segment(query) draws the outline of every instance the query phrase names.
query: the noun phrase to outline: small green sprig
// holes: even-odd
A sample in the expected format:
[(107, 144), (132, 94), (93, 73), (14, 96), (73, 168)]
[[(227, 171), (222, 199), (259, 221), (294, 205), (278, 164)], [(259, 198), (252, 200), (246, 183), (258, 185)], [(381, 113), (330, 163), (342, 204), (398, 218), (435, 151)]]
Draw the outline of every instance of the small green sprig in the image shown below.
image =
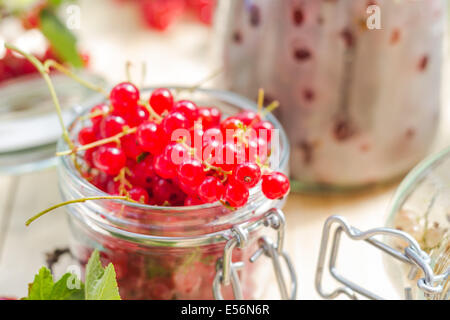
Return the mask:
[(47, 268), (43, 266), (35, 276), (33, 282), (29, 284), (28, 295), (21, 300), (121, 300), (116, 279), (116, 275), (114, 267), (111, 263), (105, 268), (101, 264), (99, 252), (96, 249), (92, 254), (86, 266), (85, 284), (75, 274), (69, 273), (65, 274), (55, 283), (51, 271)]

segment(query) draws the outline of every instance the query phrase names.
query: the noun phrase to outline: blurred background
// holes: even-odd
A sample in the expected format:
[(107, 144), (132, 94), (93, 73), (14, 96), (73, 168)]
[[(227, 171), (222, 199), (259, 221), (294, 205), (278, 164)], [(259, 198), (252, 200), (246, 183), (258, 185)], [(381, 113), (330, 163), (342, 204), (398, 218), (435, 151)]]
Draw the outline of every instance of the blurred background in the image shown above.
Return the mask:
[[(53, 58), (78, 70), (79, 74), (104, 87), (126, 80), (127, 62), (132, 80), (147, 86), (193, 85), (213, 75), (203, 86), (231, 90), (256, 101), (258, 88), (265, 88), (265, 104), (277, 99), (282, 104), (274, 113), (282, 123), (290, 139), (292, 191), (284, 210), (288, 220), (287, 249), (294, 260), (299, 279), (299, 299), (319, 299), (314, 287), (314, 276), (323, 223), (330, 214), (341, 214), (360, 229), (384, 226), (394, 193), (405, 174), (424, 158), (448, 146), (450, 117), (448, 106), (447, 2), (442, 0), (416, 1), (365, 1), (353, 0), (337, 2), (310, 0), (77, 0), (0, 0), (0, 41), (12, 43), (42, 59)], [(0, 45), (0, 205), (0, 295), (23, 297), (35, 271), (45, 263), (45, 253), (67, 246), (67, 228), (64, 215), (60, 212), (26, 230), (24, 221), (37, 212), (58, 202), (57, 177), (53, 167), (55, 144), (60, 132), (47, 89), (32, 66)], [(380, 252), (345, 240), (340, 267), (351, 277), (387, 297), (400, 297), (385, 273)], [(63, 103), (65, 121), (70, 122), (95, 95), (55, 72), (56, 89)]]

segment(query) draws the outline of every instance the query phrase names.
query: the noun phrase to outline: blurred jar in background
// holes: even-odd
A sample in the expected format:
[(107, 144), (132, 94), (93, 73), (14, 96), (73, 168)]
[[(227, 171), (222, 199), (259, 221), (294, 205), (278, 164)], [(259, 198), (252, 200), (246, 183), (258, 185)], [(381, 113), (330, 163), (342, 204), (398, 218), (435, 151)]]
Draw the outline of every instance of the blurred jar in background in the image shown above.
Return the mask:
[[(398, 1), (326, 0), (245, 0), (239, 1), (220, 1), (216, 25), (222, 42), (221, 52), (224, 63), (227, 88), (254, 99), (260, 86), (266, 90), (266, 101), (279, 100), (282, 106), (274, 113), (283, 123), (291, 142), (291, 172), (299, 187), (305, 189), (342, 189), (359, 187), (389, 180), (403, 174), (425, 156), (434, 138), (439, 121), (444, 34), (446, 23), (446, 2), (441, 0)], [(378, 21), (382, 29), (372, 29)]]

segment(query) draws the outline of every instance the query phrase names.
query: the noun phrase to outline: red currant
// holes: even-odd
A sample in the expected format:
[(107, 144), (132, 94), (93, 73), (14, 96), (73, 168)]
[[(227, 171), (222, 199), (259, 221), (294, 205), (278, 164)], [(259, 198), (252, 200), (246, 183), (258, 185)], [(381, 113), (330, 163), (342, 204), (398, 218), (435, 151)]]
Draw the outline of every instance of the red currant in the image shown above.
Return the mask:
[(177, 172), (178, 180), (182, 183), (188, 185), (192, 187), (197, 187), (205, 178), (204, 165), (199, 161), (193, 158), (184, 160), (178, 167)]
[(154, 90), (150, 98), (149, 102), (154, 111), (161, 115), (163, 112), (167, 111), (171, 111), (173, 107), (174, 101), (172, 94), (169, 89), (161, 88)]
[(191, 127), (198, 118), (198, 114), (199, 114), (198, 108), (194, 102), (187, 100), (181, 100), (177, 102), (176, 102), (173, 109), (181, 113), (189, 120), (190, 124)]
[(93, 155), (93, 160), (95, 167), (104, 172), (110, 175), (117, 175), (121, 169), (125, 167), (126, 161), (126, 156), (123, 150), (115, 147), (105, 146), (101, 146)]
[(136, 135), (138, 143), (143, 150), (151, 153), (155, 155), (161, 153), (166, 143), (166, 137), (162, 127), (154, 122), (149, 121), (142, 124), (138, 127)]
[(93, 107), (90, 112), (91, 117), (91, 121), (94, 128), (99, 128), (101, 122), (104, 117), (108, 114), (110, 110), (108, 106), (105, 104), (100, 104), (98, 105)]
[(263, 175), (262, 180), (262, 191), (265, 196), (270, 199), (279, 199), (285, 196), (289, 192), (290, 186), (289, 180), (287, 176), (282, 173), (278, 172), (271, 172), (271, 173)]
[(131, 183), (134, 185), (139, 186), (143, 188), (148, 189), (152, 188), (154, 182), (156, 177), (153, 166), (153, 158), (151, 155), (147, 155), (145, 159), (140, 162), (135, 164), (134, 166), (130, 166), (130, 170), (131, 174), (129, 178)]
[(248, 189), (252, 188), (257, 185), (261, 178), (261, 170), (259, 166), (255, 163), (246, 162), (248, 163), (239, 164), (233, 171), (232, 179), (237, 183), (244, 185)]
[(203, 181), (198, 188), (198, 198), (205, 203), (213, 203), (219, 201), (222, 197), (225, 191), (225, 188), (221, 181), (217, 178), (212, 176), (207, 176)]
[(247, 203), (249, 196), (249, 192), (247, 188), (241, 184), (234, 184), (230, 183), (226, 186), (223, 198), (229, 205), (235, 208), (239, 208), (243, 206)]
[(149, 202), (149, 196), (146, 190), (140, 187), (132, 187), (128, 192), (128, 194), (130, 197), (132, 199), (143, 204), (145, 204)]
[(261, 121), (261, 117), (258, 113), (251, 110), (247, 110), (240, 113), (235, 117), (240, 120), (241, 120), (244, 125), (249, 126), (255, 125)]
[(163, 154), (160, 154), (154, 157), (153, 166), (156, 173), (156, 174), (162, 178), (166, 179), (170, 179), (175, 177), (176, 175), (176, 166), (172, 163), (170, 159), (168, 158)]
[(226, 131), (229, 130), (233, 130), (235, 131), (243, 127), (243, 124), (241, 120), (235, 117), (230, 117), (226, 119), (220, 124), (221, 130), (225, 138)]
[(175, 166), (177, 166), (181, 164), (185, 159), (189, 158), (189, 154), (187, 149), (186, 148), (186, 147), (181, 144), (176, 142), (172, 142), (167, 145), (164, 150), (163, 153), (166, 158), (170, 160), (171, 163)]
[(107, 115), (103, 120), (100, 125), (100, 133), (103, 138), (106, 138), (111, 137), (120, 133), (121, 133), (126, 125), (126, 121), (122, 117), (113, 115)]
[(264, 137), (265, 134), (267, 142), (268, 143), (270, 143), (272, 138), (272, 133), (274, 129), (275, 129), (273, 124), (271, 122), (267, 121), (262, 121), (253, 126), (254, 131), (255, 130), (258, 137)]
[(113, 107), (115, 113), (119, 115), (125, 115), (132, 110), (136, 108), (140, 97), (140, 93), (136, 86), (129, 82), (124, 82), (115, 86), (111, 91), (110, 96), (110, 100)]
[(96, 134), (93, 127), (83, 127), (85, 128), (81, 129), (78, 135), (78, 140), (81, 145), (84, 145), (89, 144), (97, 140)]
[(194, 196), (187, 196), (184, 202), (184, 206), (195, 206), (203, 204), (203, 203), (198, 197)]
[(183, 113), (175, 111), (168, 114), (163, 120), (161, 124), (166, 134), (170, 137), (170, 136), (175, 130), (180, 129), (189, 129), (190, 125), (189, 121)]
[(135, 159), (140, 155), (144, 152), (143, 151), (136, 139), (136, 134), (130, 134), (121, 138), (121, 145), (127, 157), (131, 159)]

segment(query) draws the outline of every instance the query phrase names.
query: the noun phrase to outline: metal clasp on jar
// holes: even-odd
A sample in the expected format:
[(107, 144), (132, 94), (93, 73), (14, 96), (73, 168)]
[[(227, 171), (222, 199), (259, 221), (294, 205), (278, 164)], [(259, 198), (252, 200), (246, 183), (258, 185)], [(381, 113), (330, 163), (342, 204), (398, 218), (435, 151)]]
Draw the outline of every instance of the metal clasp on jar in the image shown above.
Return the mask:
[[(378, 300), (383, 298), (343, 277), (337, 270), (336, 264), (340, 242), (340, 238), (343, 230), (351, 240), (363, 240), (396, 259), (411, 266), (409, 274), (410, 280), (414, 279), (420, 270), (424, 273), (424, 277), (418, 280), (417, 285), (419, 289), (423, 291), (426, 296), (431, 297), (442, 292), (443, 288), (441, 284), (449, 278), (450, 274), (450, 269), (447, 269), (443, 274), (435, 275), (430, 265), (430, 258), (428, 254), (421, 250), (420, 246), (414, 238), (408, 234), (399, 230), (388, 228), (377, 228), (368, 230), (363, 232), (351, 226), (341, 216), (331, 216), (326, 221), (323, 230), (315, 281), (316, 289), (321, 296), (326, 299), (331, 299), (335, 298), (341, 294), (345, 294), (352, 299), (358, 299), (357, 293), (370, 299)], [(326, 260), (331, 229), (334, 224), (338, 225), (334, 232), (331, 247), (328, 270), (333, 278), (344, 286), (336, 289), (330, 292), (326, 292), (322, 287), (324, 268)], [(373, 238), (380, 235), (398, 238), (408, 243), (406, 249), (402, 252), (378, 240)], [(405, 299), (412, 299), (411, 288), (405, 288)]]
[[(265, 227), (274, 229), (277, 233), (277, 239), (275, 244), (268, 236), (263, 236), (258, 239), (259, 249), (250, 257), (249, 262), (253, 263), (264, 255), (271, 259), (282, 299), (288, 299), (295, 300), (297, 291), (297, 280), (295, 270), (288, 254), (283, 250), (285, 226), (285, 220), (283, 212), (279, 209), (273, 208), (263, 215), (262, 219), (256, 221), (246, 225), (240, 225), (234, 226), (228, 236), (227, 242), (224, 248), (224, 253), (222, 258), (218, 260), (216, 274), (213, 284), (213, 294), (215, 299), (223, 300), (222, 291), (222, 286), (227, 286), (231, 284), (235, 299), (242, 300), (243, 298), (242, 290), (237, 271), (244, 266), (244, 262), (232, 262), (233, 251), (236, 247), (243, 248), (247, 246), (249, 241), (249, 233), (262, 225)], [(283, 259), (287, 267), (290, 279), (289, 287), (286, 282), (281, 262)], [(290, 287), (290, 292), (287, 288)]]

